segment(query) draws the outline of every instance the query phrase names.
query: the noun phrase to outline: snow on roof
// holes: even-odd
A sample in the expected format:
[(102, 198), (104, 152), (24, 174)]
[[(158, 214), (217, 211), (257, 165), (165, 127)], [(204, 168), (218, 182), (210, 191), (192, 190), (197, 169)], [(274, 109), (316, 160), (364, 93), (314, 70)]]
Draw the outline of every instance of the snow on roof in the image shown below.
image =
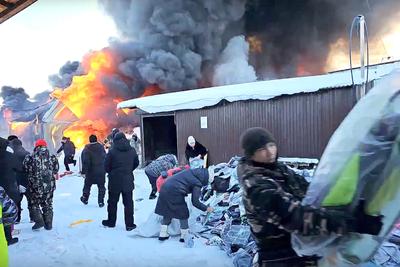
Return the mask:
[(318, 164), (319, 162), (319, 160), (318, 159), (310, 158), (292, 158), (280, 157), (279, 156), (278, 161), (282, 162), (295, 163), (312, 164)]
[[(345, 70), (321, 75), (273, 80), (231, 85), (192, 90), (164, 94), (151, 96), (124, 101), (118, 104), (118, 108), (138, 108), (148, 113), (153, 113), (192, 109), (197, 109), (217, 105), (221, 100), (226, 100), (230, 102), (248, 100), (268, 100), (281, 95), (288, 95), (300, 93), (309, 93), (324, 89), (346, 87), (352, 85), (350, 70)], [(369, 81), (378, 79), (388, 74), (393, 70), (400, 67), (400, 61), (370, 66), (369, 69)], [(366, 79), (361, 79), (360, 69), (353, 69), (354, 79), (354, 83), (358, 85), (363, 83)]]

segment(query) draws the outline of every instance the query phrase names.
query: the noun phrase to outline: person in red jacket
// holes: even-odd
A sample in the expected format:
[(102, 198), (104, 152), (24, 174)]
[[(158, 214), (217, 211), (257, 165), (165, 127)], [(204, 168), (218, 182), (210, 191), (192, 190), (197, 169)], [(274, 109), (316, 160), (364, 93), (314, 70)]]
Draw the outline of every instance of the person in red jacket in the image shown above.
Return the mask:
[(165, 172), (162, 172), (160, 176), (158, 177), (156, 183), (158, 193), (159, 192), (162, 186), (165, 182), (167, 178), (172, 176), (176, 174), (185, 169), (187, 170), (191, 168), (189, 167), (191, 166), (187, 165), (183, 167), (179, 167), (173, 168)]

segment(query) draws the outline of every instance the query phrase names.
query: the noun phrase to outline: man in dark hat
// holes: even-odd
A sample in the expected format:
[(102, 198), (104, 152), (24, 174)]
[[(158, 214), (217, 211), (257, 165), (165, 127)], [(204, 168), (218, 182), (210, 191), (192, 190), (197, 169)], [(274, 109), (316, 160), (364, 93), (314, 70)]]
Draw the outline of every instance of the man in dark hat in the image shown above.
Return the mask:
[(238, 169), (238, 173), (243, 191), (243, 202), (245, 206), (247, 218), (258, 247), (258, 263), (260, 267), (268, 266), (275, 267), (290, 267), (317, 266), (316, 258), (310, 257), (299, 257), (291, 247), (291, 232), (298, 231), (304, 235), (316, 235), (334, 232), (339, 233), (354, 232), (365, 233), (375, 235), (379, 233), (381, 226), (381, 218), (367, 215), (360, 213), (358, 217), (335, 213), (328, 211), (306, 208), (300, 204), (308, 188), (308, 184), (302, 176), (296, 174), (285, 165), (277, 161), (278, 149), (276, 139), (265, 128), (250, 128), (241, 136), (241, 145), (245, 153), (245, 157), (241, 159)]
[(75, 148), (76, 150), (74, 143), (67, 137), (62, 137), (61, 146), (57, 151), (57, 154), (61, 153), (61, 151), (64, 151), (64, 164), (66, 171), (70, 172), (69, 164), (73, 164), (75, 166), (77, 162), (74, 158), (75, 154)]
[(98, 188), (98, 203), (99, 207), (104, 207), (104, 198), (106, 189), (105, 186), (105, 179), (104, 162), (106, 154), (104, 146), (97, 142), (97, 137), (94, 135), (92, 135), (88, 138), (90, 143), (86, 145), (82, 152), (82, 173), (85, 177), (85, 179), (82, 197), (79, 199), (87, 206), (89, 198), (92, 184), (97, 184)]

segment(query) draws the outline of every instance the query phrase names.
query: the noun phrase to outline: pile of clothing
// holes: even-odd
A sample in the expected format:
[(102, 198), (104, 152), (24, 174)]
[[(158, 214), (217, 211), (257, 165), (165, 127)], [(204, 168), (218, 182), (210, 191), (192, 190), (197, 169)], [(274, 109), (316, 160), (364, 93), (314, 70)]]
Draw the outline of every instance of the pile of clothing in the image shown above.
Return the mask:
[[(206, 239), (206, 244), (212, 246), (218, 246), (233, 258), (234, 267), (250, 267), (257, 251), (257, 247), (251, 235), (250, 227), (247, 223), (244, 207), (242, 203), (242, 191), (240, 187), (237, 172), (237, 168), (240, 158), (235, 156), (227, 163), (223, 163), (213, 166), (215, 175), (214, 181), (213, 185), (203, 188), (202, 193), (202, 201), (207, 205), (214, 207), (214, 212), (207, 215), (203, 214), (199, 214), (196, 219), (197, 223), (191, 227), (192, 231), (196, 237)], [(370, 266), (384, 266), (389, 267), (396, 266), (400, 266), (400, 223), (396, 228), (387, 242), (383, 243), (372, 261)], [(315, 169), (315, 165), (310, 168), (296, 168), (291, 165), (291, 169), (303, 176), (308, 180), (311, 180)]]
[(197, 221), (201, 226), (194, 233), (196, 237), (200, 237), (207, 240), (206, 244), (219, 247), (225, 251), (229, 256), (233, 257), (234, 265), (239, 267), (251, 266), (252, 260), (257, 250), (256, 244), (251, 236), (250, 226), (247, 223), (244, 207), (242, 203), (242, 191), (240, 187), (236, 169), (239, 163), (240, 157), (235, 156), (227, 163), (223, 163), (213, 166), (215, 175), (213, 185), (203, 188), (202, 195), (202, 201), (206, 204), (214, 207), (214, 212), (207, 215), (202, 214), (197, 217)]
[(389, 267), (400, 266), (400, 224), (397, 224), (396, 226), (389, 237), (387, 242), (384, 242), (375, 255), (372, 261), (371, 262), (379, 266)]

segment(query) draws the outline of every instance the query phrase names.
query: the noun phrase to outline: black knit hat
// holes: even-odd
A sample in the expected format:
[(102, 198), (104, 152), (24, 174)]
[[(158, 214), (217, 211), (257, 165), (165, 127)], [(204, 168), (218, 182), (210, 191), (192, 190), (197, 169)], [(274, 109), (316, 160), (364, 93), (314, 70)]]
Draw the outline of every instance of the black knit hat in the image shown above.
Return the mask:
[(7, 140), (10, 141), (17, 139), (19, 138), (15, 135), (11, 135), (9, 136), (8, 136)]
[(122, 139), (126, 139), (126, 137), (124, 133), (122, 132), (117, 132), (119, 133), (115, 133), (117, 134), (115, 135), (113, 140), (116, 141)]
[(240, 141), (242, 149), (243, 148), (245, 155), (249, 157), (253, 156), (255, 152), (259, 149), (264, 147), (266, 144), (271, 142), (276, 144), (276, 141), (272, 134), (265, 129), (260, 127), (253, 127), (255, 128), (250, 128), (245, 131), (242, 135)]
[(90, 143), (94, 143), (97, 142), (97, 136), (95, 135), (90, 135), (89, 137), (89, 141)]

